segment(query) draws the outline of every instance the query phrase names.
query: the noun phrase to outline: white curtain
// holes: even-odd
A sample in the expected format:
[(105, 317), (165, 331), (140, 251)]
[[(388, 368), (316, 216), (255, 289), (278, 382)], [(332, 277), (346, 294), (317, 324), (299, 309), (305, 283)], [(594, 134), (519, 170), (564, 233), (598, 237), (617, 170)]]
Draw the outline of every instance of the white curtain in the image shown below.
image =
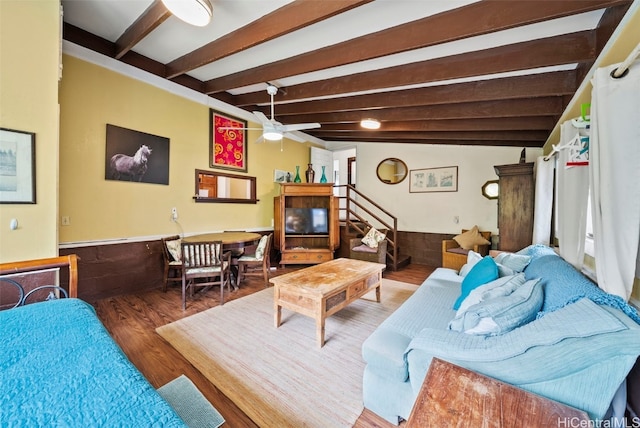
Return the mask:
[(599, 286), (609, 293), (618, 295), (627, 300), (630, 296), (635, 275), (640, 235), (640, 62), (636, 61), (631, 66), (626, 76), (616, 79), (609, 75), (619, 64), (597, 69), (592, 81), (591, 120), (592, 125), (590, 147), (592, 206), (592, 214), (594, 230), (596, 273)]
[[(584, 260), (584, 250), (586, 230), (587, 208), (589, 189), (589, 178), (588, 167), (580, 166), (566, 167), (566, 163), (570, 160), (570, 150), (565, 148), (559, 151), (557, 167), (557, 179), (558, 193), (557, 210), (559, 251), (561, 256), (579, 270), (582, 268)], [(561, 126), (561, 139), (559, 147), (565, 146), (579, 136), (579, 130), (572, 125), (571, 121), (566, 121)]]
[(550, 245), (552, 211), (553, 200), (554, 158), (545, 161), (543, 156), (541, 156), (537, 158), (535, 167), (535, 194), (534, 223), (532, 243), (535, 244)]

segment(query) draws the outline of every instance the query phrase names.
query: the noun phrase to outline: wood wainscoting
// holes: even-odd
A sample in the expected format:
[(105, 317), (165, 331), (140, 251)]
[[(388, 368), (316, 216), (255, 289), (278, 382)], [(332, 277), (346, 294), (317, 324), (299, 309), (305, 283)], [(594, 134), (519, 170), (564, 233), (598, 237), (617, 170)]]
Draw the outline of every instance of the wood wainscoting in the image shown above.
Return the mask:
[[(412, 263), (434, 267), (442, 267), (442, 240), (451, 239), (457, 235), (451, 234), (416, 232), (398, 231), (398, 242), (399, 254), (410, 256)], [(340, 248), (336, 250), (335, 258), (342, 257), (349, 257), (349, 240), (354, 237), (358, 236), (348, 234), (345, 226), (341, 226)]]
[(104, 243), (86, 246), (68, 247), (59, 250), (60, 255), (74, 254), (78, 255), (78, 297), (90, 303), (100, 299), (127, 294), (136, 294), (160, 287), (163, 282), (163, 255), (162, 242), (158, 239), (146, 241), (119, 243)]

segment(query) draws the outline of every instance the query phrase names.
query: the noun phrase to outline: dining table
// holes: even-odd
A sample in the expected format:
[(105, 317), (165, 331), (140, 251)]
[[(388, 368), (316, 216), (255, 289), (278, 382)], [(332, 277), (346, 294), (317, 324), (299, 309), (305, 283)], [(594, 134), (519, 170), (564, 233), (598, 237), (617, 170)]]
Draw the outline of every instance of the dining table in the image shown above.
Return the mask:
[[(192, 243), (219, 241), (222, 241), (223, 250), (230, 250), (239, 249), (258, 244), (262, 236), (260, 233), (240, 231), (226, 231), (222, 232), (215, 232), (199, 234), (184, 237), (182, 241)], [(232, 280), (233, 289), (238, 289), (237, 283), (238, 273), (238, 265), (232, 259), (231, 271), (235, 279), (235, 284)]]

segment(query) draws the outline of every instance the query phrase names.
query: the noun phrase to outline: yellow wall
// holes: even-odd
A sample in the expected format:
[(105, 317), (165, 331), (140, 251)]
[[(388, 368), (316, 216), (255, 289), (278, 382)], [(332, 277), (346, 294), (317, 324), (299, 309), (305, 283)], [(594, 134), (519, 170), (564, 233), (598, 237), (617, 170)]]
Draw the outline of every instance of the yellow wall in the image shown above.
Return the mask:
[[(209, 107), (203, 105), (126, 76), (65, 54), (63, 58), (64, 74), (60, 90), (61, 115), (60, 174), (60, 216), (69, 216), (70, 226), (60, 226), (60, 243), (88, 241), (236, 229), (269, 228), (273, 217), (273, 197), (279, 193), (279, 185), (273, 182), (273, 169), (295, 171), (295, 166), (309, 163), (309, 145), (285, 140), (284, 151), (280, 152), (280, 143), (254, 144), (260, 131), (250, 131), (248, 142), (248, 175), (257, 176), (257, 204), (195, 203), (193, 198), (195, 190), (194, 179), (195, 169), (209, 169), (208, 158)], [(169, 185), (125, 182), (105, 180), (105, 153), (106, 123), (163, 137), (170, 138)], [(179, 215), (178, 224), (171, 222), (171, 207), (176, 207)]]
[[(0, 261), (4, 262), (36, 258), (57, 256), (57, 231), (56, 227), (58, 166), (58, 111), (59, 11), (60, 1), (2, 0), (0, 4), (0, 127), (36, 133), (36, 204), (0, 204)], [(12, 217), (18, 220), (20, 227), (12, 232), (8, 226)]]

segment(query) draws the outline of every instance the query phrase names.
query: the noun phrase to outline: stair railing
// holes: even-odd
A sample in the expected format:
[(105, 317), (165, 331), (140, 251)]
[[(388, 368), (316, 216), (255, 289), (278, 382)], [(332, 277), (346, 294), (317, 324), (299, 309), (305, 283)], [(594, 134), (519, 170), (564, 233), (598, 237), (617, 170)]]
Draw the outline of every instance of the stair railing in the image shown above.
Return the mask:
[[(364, 235), (366, 229), (373, 227), (380, 228), (381, 224), (387, 231), (386, 237), (387, 243), (387, 260), (390, 260), (392, 269), (397, 271), (398, 265), (397, 226), (397, 218), (392, 214), (370, 198), (351, 185), (342, 185), (333, 187), (346, 189), (346, 196), (339, 196), (339, 200), (345, 200), (344, 207), (340, 204), (340, 211), (344, 213), (344, 221), (348, 232), (353, 231), (357, 234)], [(373, 219), (377, 222), (376, 227), (372, 223)]]

